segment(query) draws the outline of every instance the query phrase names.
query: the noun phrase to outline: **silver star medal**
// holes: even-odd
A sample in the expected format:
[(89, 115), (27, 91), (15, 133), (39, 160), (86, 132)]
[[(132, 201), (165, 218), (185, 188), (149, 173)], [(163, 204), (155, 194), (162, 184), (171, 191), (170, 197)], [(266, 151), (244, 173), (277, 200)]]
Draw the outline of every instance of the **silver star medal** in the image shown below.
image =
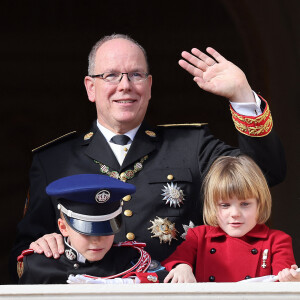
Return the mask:
[(163, 190), (162, 188), (163, 193), (160, 195), (164, 196), (163, 201), (166, 201), (166, 204), (170, 203), (170, 207), (173, 205), (175, 209), (177, 205), (179, 208), (181, 204), (183, 204), (184, 199), (184, 195), (182, 190), (178, 187), (176, 183), (174, 185), (172, 181), (170, 185), (168, 182), (166, 187), (165, 185)]
[(184, 230), (184, 232), (181, 236), (181, 238), (185, 240), (186, 238), (187, 233), (189, 228), (194, 228), (195, 226), (193, 222), (191, 221), (190, 220), (189, 225), (185, 225), (185, 224), (182, 225)]

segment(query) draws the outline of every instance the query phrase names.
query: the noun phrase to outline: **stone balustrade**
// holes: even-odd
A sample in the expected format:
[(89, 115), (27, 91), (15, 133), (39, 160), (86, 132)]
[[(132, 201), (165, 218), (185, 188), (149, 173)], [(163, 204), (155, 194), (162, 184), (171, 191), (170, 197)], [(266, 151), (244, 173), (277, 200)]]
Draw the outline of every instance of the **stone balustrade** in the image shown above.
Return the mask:
[(300, 283), (280, 283), (207, 283), (185, 284), (148, 284), (126, 285), (77, 284), (65, 285), (4, 285), (0, 286), (0, 299), (14, 299), (18, 300), (25, 299), (41, 299), (45, 300), (52, 299), (70, 299), (74, 300), (78, 299), (82, 300), (103, 299), (120, 299), (125, 300), (144, 299), (142, 300), (152, 299), (161, 300), (159, 299), (186, 300), (193, 299), (202, 300), (219, 299), (226, 300), (241, 299), (245, 300), (250, 299), (261, 300), (276, 299), (300, 299)]

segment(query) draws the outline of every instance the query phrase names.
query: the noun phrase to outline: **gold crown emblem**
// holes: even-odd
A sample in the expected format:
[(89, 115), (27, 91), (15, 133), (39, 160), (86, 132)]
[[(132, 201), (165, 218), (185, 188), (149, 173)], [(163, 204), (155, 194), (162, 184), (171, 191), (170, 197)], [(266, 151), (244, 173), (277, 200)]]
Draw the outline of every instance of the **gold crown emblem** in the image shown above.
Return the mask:
[(90, 139), (93, 135), (95, 133), (92, 132), (87, 133), (84, 137), (84, 140), (86, 140)]
[(145, 131), (145, 132), (148, 136), (152, 137), (156, 137), (156, 133), (152, 131), (148, 130)]

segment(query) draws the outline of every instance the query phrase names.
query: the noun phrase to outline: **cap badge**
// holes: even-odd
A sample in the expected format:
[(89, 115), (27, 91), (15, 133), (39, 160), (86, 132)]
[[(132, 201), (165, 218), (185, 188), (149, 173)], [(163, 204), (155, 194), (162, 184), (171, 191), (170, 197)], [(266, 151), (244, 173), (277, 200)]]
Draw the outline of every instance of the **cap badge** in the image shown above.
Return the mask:
[(195, 227), (194, 223), (191, 221), (190, 220), (189, 225), (185, 225), (185, 224), (182, 225), (184, 230), (184, 232), (181, 236), (182, 239), (186, 239), (186, 234), (187, 236), (188, 229), (193, 228)]
[(155, 217), (157, 218), (154, 221), (150, 220), (151, 224), (153, 225), (147, 229), (150, 230), (153, 235), (151, 238), (156, 237), (160, 238), (160, 243), (162, 243), (162, 242), (171, 244), (172, 239), (176, 239), (177, 240), (176, 236), (178, 231), (177, 231), (175, 227), (175, 223), (172, 223), (166, 218), (163, 219), (159, 217)]
[(69, 248), (70, 249), (66, 249), (65, 252), (66, 257), (70, 260), (75, 260), (76, 258), (76, 254), (73, 250)]
[(173, 182), (171, 184), (167, 183), (167, 186), (163, 186), (165, 187), (161, 190), (164, 192), (160, 195), (164, 196), (163, 201), (166, 201), (166, 204), (170, 204), (170, 208), (172, 205), (175, 209), (178, 205), (179, 208), (182, 203), (183, 205), (184, 198), (184, 194), (182, 190), (178, 187), (176, 183), (174, 185)]
[(148, 136), (152, 137), (156, 137), (156, 133), (152, 131), (148, 130), (145, 131), (145, 132)]
[(87, 133), (84, 137), (84, 140), (88, 140), (92, 137), (94, 133), (92, 132)]
[(110, 198), (110, 192), (106, 190), (102, 190), (100, 191), (95, 195), (95, 199), (97, 203), (103, 203), (107, 202)]

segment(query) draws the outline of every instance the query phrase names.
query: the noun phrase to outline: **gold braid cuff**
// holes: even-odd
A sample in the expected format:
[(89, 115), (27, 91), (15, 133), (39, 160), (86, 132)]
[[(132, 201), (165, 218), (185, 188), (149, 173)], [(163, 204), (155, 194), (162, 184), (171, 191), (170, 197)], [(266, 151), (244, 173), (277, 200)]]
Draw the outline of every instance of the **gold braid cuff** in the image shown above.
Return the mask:
[(236, 128), (239, 132), (248, 136), (255, 137), (262, 137), (267, 135), (271, 132), (273, 125), (273, 123), (271, 113), (267, 102), (261, 97), (260, 98), (265, 102), (266, 106), (263, 113), (260, 115), (256, 117), (247, 116), (241, 115), (234, 111), (234, 110), (230, 104), (230, 108), (233, 121)]

